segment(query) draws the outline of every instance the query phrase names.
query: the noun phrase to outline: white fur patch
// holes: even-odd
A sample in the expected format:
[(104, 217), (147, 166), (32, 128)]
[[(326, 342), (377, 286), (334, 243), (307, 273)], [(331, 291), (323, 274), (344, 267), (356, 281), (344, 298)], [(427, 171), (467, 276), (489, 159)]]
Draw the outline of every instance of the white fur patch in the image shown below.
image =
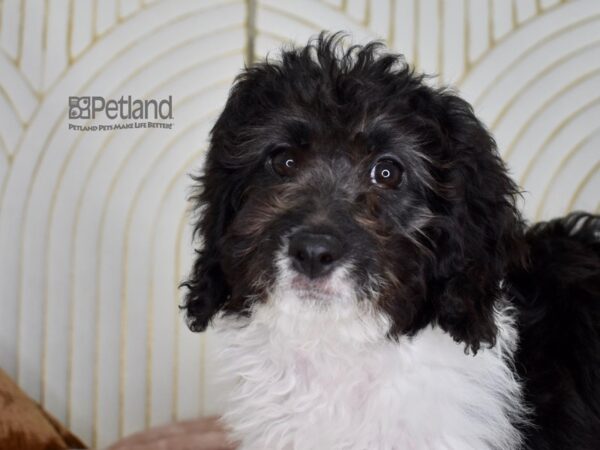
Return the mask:
[(508, 308), (497, 310), (498, 342), (494, 348), (480, 350), (476, 356), (465, 354), (463, 345), (456, 344), (450, 336), (437, 327), (428, 327), (412, 338), (403, 337), (396, 343), (385, 337), (390, 322), (370, 306), (370, 302), (356, 298), (351, 283), (346, 281), (346, 270), (340, 269), (334, 273), (328, 286), (337, 296), (320, 298), (292, 288), (290, 274), (284, 270), (277, 287), (266, 302), (257, 304), (250, 319), (219, 318), (215, 324), (219, 338), (222, 377), (230, 388), (223, 420), (243, 449), (370, 449), (451, 449), (455, 450), (514, 449), (521, 440), (513, 422), (523, 414), (519, 384), (511, 369), (510, 359), (518, 337)]

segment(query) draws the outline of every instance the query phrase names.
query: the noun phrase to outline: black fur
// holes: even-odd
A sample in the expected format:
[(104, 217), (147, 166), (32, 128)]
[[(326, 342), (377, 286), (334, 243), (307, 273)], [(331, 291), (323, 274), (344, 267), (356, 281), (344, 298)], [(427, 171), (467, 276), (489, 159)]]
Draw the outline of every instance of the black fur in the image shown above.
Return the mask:
[(518, 371), (525, 381), (525, 398), (534, 408), (534, 428), (529, 430), (527, 442), (530, 448), (538, 450), (555, 449), (585, 450), (600, 449), (600, 217), (582, 213), (574, 213), (564, 218), (534, 225), (526, 234), (530, 261), (526, 268), (519, 266), (510, 268), (507, 280), (519, 311), (520, 345), (516, 358)]
[[(449, 89), (433, 89), (398, 56), (387, 53), (379, 42), (342, 51), (342, 35), (322, 35), (305, 47), (283, 51), (281, 60), (264, 62), (245, 69), (237, 78), (226, 105), (211, 133), (210, 147), (203, 173), (197, 179), (196, 206), (199, 216), (195, 231), (203, 243), (188, 282), (184, 307), (192, 330), (203, 331), (217, 314), (251, 314), (252, 303), (264, 301), (277, 276), (276, 258), (291, 234), (299, 230), (331, 234), (344, 243), (344, 260), (353, 263), (352, 280), (393, 322), (390, 338), (414, 333), (435, 322), (475, 354), (481, 345), (493, 346), (496, 330), (492, 309), (508, 285), (523, 313), (520, 319), (523, 339), (518, 361), (539, 428), (528, 436), (532, 448), (594, 448), (600, 429), (598, 420), (599, 288), (598, 220), (587, 216), (580, 231), (573, 231), (576, 216), (527, 230), (514, 204), (518, 191), (499, 156), (493, 138), (473, 113), (471, 106)], [(374, 186), (368, 174), (381, 158), (391, 159), (402, 168), (402, 181), (395, 190)], [(274, 171), (269, 159), (283, 148), (293, 149), (302, 161), (302, 170), (292, 178), (283, 178)], [(550, 395), (547, 390), (553, 383), (557, 389)]]

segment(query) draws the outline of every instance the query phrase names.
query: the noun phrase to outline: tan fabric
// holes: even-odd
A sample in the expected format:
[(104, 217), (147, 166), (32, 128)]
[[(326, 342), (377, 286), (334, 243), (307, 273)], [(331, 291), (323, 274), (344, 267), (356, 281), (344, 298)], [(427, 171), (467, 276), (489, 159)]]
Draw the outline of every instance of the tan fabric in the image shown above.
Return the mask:
[(82, 442), (42, 409), (39, 405), (33, 401), (0, 369), (0, 449), (50, 450), (72, 448), (86, 448)]
[[(24, 393), (4, 372), (0, 369), (0, 449), (46, 450), (87, 448), (84, 444)], [(215, 417), (177, 423), (148, 430), (123, 439), (112, 446), (110, 450), (233, 450), (236, 447), (229, 444), (224, 430)]]
[(113, 445), (109, 450), (224, 450), (233, 450), (236, 448), (230, 444), (229, 445), (225, 432), (215, 417), (177, 423), (159, 427), (135, 434), (120, 441)]

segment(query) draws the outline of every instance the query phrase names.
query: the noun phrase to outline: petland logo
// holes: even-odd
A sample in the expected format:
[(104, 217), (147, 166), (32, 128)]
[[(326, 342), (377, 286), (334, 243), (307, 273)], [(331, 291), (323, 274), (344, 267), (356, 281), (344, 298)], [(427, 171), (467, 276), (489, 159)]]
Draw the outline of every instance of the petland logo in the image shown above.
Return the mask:
[[(173, 122), (164, 122), (173, 119), (173, 109), (172, 96), (161, 100), (150, 99), (148, 100), (134, 99), (130, 96), (122, 96), (117, 100), (105, 98), (101, 96), (84, 96), (80, 97), (70, 96), (68, 102), (70, 120), (86, 120), (86, 124), (69, 123), (69, 129), (77, 131), (105, 131), (134, 128), (160, 128), (173, 129)], [(89, 122), (96, 119), (101, 117), (113, 121), (117, 120), (130, 122), (95, 124)]]

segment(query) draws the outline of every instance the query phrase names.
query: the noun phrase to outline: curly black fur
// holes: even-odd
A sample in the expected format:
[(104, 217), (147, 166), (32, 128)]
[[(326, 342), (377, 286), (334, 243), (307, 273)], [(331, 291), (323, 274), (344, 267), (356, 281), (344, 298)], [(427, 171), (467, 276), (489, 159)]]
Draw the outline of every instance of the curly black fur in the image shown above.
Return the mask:
[[(225, 108), (211, 132), (210, 149), (194, 197), (198, 219), (195, 232), (203, 242), (189, 279), (183, 284), (187, 289), (184, 306), (192, 331), (203, 331), (217, 314), (248, 314), (254, 302), (264, 301), (276, 278), (276, 257), (291, 232), (300, 228), (329, 233), (342, 241), (347, 250), (345, 258), (353, 263), (352, 278), (360, 288), (377, 279), (375, 298), (368, 298), (394, 322), (389, 337), (415, 333), (424, 327), (436, 323), (475, 354), (481, 345), (495, 345), (494, 306), (508, 285), (521, 312), (522, 346), (519, 355), (519, 370), (527, 382), (527, 393), (540, 427), (528, 435), (532, 448), (599, 448), (600, 330), (598, 217), (575, 216), (526, 229), (514, 202), (518, 192), (497, 152), (494, 139), (474, 114), (470, 105), (447, 88), (432, 88), (397, 55), (387, 53), (380, 42), (342, 50), (343, 34), (321, 35), (304, 47), (284, 50), (280, 60), (264, 62), (245, 69), (236, 79)], [(402, 183), (395, 189), (382, 190), (371, 184), (368, 173), (380, 157), (392, 158), (404, 169)], [(306, 160), (301, 175), (285, 180), (270, 167), (270, 157), (282, 148), (298, 149)]]
[(519, 311), (519, 322), (521, 342), (516, 358), (518, 371), (525, 381), (525, 398), (534, 408), (534, 428), (527, 434), (529, 447), (538, 450), (560, 449), (587, 450), (600, 448), (600, 217), (582, 213), (574, 213), (564, 218), (534, 225), (526, 234), (530, 261), (528, 267), (517, 266), (510, 269), (507, 279)]
[[(198, 179), (197, 208), (202, 212), (196, 230), (205, 241), (190, 278), (184, 285), (189, 288), (185, 304), (192, 329), (203, 330), (218, 310), (242, 311), (248, 308), (248, 299), (258, 297), (252, 282), (273, 272), (273, 249), (256, 251), (273, 229), (299, 223), (289, 218), (293, 206), (296, 217), (314, 206), (315, 194), (297, 185), (293, 203), (284, 205), (261, 204), (273, 189), (285, 189), (264, 166), (270, 150), (284, 144), (307, 147), (321, 166), (329, 165), (344, 172), (337, 158), (366, 159), (370, 151), (392, 153), (402, 162), (408, 179), (401, 191), (390, 193), (373, 192), (369, 186), (354, 186), (336, 194), (341, 202), (352, 195), (354, 204), (347, 208), (345, 232), (377, 250), (368, 251), (359, 265), (384, 277), (385, 269), (390, 269), (395, 279), (387, 280), (392, 289), (382, 294), (381, 306), (395, 321), (394, 334), (413, 332), (434, 321), (475, 351), (481, 343), (492, 344), (496, 333), (492, 312), (494, 301), (500, 295), (499, 286), (509, 255), (514, 253), (521, 228), (520, 217), (513, 204), (517, 191), (496, 151), (492, 137), (475, 116), (469, 104), (448, 90), (431, 88), (405, 64), (401, 56), (386, 53), (378, 42), (341, 51), (341, 35), (322, 36), (303, 48), (284, 51), (281, 61), (267, 62), (250, 67), (237, 78), (224, 111), (212, 130), (210, 149), (203, 175)], [(253, 236), (231, 239), (238, 231), (234, 222), (241, 210), (246, 224), (256, 224), (256, 214), (273, 216)], [(358, 229), (358, 211), (384, 211), (362, 219), (373, 224), (365, 230)], [(325, 175), (318, 182), (322, 192), (337, 183)], [(340, 228), (340, 216), (331, 222)], [(410, 228), (419, 222), (418, 234)]]

